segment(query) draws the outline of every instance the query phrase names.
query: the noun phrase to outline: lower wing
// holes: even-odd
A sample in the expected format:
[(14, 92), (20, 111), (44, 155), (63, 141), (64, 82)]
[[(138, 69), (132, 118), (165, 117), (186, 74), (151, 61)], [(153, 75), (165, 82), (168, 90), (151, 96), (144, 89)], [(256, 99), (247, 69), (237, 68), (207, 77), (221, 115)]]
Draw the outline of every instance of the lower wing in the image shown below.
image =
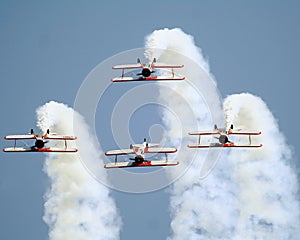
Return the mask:
[(179, 164), (179, 162), (177, 161), (156, 160), (151, 160), (153, 161), (146, 161), (142, 163), (130, 162), (123, 162), (109, 163), (104, 165), (104, 168), (121, 168), (138, 167), (146, 167), (163, 166), (175, 166)]
[(11, 147), (9, 148), (4, 148), (3, 151), (6, 152), (61, 152), (59, 153), (68, 152), (72, 153), (79, 151), (75, 148), (54, 148), (48, 147), (50, 148), (31, 148), (15, 147)]
[(114, 78), (110, 81), (115, 82), (126, 82), (143, 81), (167, 81), (180, 80), (184, 80), (185, 78), (186, 77), (181, 77), (163, 76), (153, 76), (151, 77), (140, 77), (136, 78), (130, 77), (122, 77)]
[(213, 144), (205, 145), (188, 145), (189, 148), (206, 148), (223, 147), (228, 147), (245, 148), (257, 148), (262, 147), (262, 144), (256, 145), (237, 145), (233, 143), (228, 143), (224, 144), (218, 143), (211, 143)]

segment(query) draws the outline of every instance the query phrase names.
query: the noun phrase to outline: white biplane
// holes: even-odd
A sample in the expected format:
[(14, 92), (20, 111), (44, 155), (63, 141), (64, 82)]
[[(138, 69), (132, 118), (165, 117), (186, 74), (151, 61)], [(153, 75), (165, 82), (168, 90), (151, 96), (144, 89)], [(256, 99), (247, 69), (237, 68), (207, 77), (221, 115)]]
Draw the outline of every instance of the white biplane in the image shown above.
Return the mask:
[[(67, 145), (67, 141), (70, 140), (76, 140), (76, 137), (72, 136), (66, 136), (58, 135), (54, 133), (50, 133), (49, 129), (44, 133), (42, 133), (42, 132), (38, 134), (34, 133), (33, 129), (30, 130), (32, 131), (28, 134), (18, 135), (9, 135), (4, 137), (5, 140), (15, 140), (14, 145), (13, 147), (5, 148), (2, 150), (5, 152), (75, 152), (79, 151), (75, 148), (68, 148)], [(45, 147), (45, 144), (50, 140), (60, 140), (64, 141), (64, 148), (50, 147)], [(30, 139), (35, 139), (34, 145), (27, 147), (17, 147), (16, 144), (17, 140), (28, 140)]]
[[(130, 148), (128, 149), (112, 150), (106, 152), (105, 155), (108, 156), (115, 156), (115, 162), (113, 163), (109, 163), (104, 165), (104, 168), (119, 168), (138, 167), (142, 167), (165, 166), (174, 166), (179, 164), (179, 162), (178, 161), (168, 160), (167, 154), (169, 153), (173, 153), (177, 152), (177, 148), (158, 148), (159, 144), (148, 143), (145, 138), (143, 144), (130, 144)], [(149, 154), (151, 153), (164, 153), (165, 155), (165, 160), (146, 160), (145, 158), (145, 154)], [(123, 162), (118, 162), (117, 160), (117, 156), (120, 155), (130, 155), (128, 154), (133, 154), (137, 155), (133, 158), (130, 158), (131, 161)]]
[[(112, 69), (122, 69), (122, 75), (121, 77), (117, 77), (112, 79), (112, 82), (122, 82), (143, 81), (162, 81), (179, 80), (183, 80), (186, 78), (174, 73), (174, 68), (182, 68), (185, 66), (183, 65), (170, 65), (156, 62), (156, 58), (153, 59), (152, 63), (146, 64), (141, 63), (140, 59), (138, 57), (137, 64), (133, 64), (119, 65), (113, 66)], [(152, 69), (172, 69), (171, 72), (170, 76), (165, 75), (159, 76), (152, 75), (155, 71)], [(125, 76), (125, 72), (123, 71), (126, 69), (142, 69), (140, 73), (137, 73), (135, 77), (129, 77)]]
[[(188, 145), (189, 148), (201, 148), (222, 147), (228, 147), (247, 148), (255, 148), (262, 147), (262, 143), (257, 145), (253, 144), (252, 145), (251, 136), (255, 135), (259, 135), (262, 133), (259, 131), (242, 131), (241, 129), (235, 130), (233, 130), (233, 124), (231, 124), (230, 128), (227, 130), (223, 129), (219, 129), (216, 124), (213, 131), (208, 131), (190, 132), (189, 135), (195, 135), (199, 136), (197, 145)], [(249, 144), (240, 145), (233, 142), (229, 140), (229, 135), (245, 135), (249, 137)], [(219, 140), (219, 142), (207, 144), (201, 144), (201, 136), (207, 136), (210, 135), (218, 135), (218, 137), (214, 137)]]

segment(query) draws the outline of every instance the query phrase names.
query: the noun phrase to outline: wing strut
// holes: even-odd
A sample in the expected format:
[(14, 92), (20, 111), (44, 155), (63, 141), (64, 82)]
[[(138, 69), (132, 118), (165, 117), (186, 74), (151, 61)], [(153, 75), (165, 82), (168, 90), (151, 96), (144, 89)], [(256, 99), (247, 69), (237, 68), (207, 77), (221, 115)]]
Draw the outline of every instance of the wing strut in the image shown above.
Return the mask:
[(115, 166), (117, 162), (117, 155), (115, 155)]
[(249, 145), (251, 145), (251, 135), (249, 135)]
[(201, 137), (201, 135), (199, 135), (198, 140), (198, 145), (200, 145)]
[(168, 156), (166, 152), (165, 154), (166, 162), (168, 162)]

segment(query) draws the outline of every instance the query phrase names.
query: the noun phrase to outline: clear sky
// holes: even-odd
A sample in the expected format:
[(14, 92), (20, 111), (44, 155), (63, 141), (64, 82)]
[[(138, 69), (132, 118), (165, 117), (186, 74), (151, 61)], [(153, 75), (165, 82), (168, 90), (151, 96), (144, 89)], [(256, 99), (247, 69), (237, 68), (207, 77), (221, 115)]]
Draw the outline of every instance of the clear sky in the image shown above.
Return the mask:
[[(289, 144), (294, 146), (296, 159), (299, 160), (298, 136), (299, 114), (299, 90), (300, 28), (300, 1), (257, 1), (149, 1), (14, 1), (0, 1), (0, 68), (1, 86), (0, 90), (1, 120), (0, 136), (16, 133), (26, 133), (36, 125), (35, 109), (52, 99), (72, 106), (78, 89), (87, 74), (99, 63), (109, 57), (122, 51), (144, 46), (144, 38), (155, 29), (179, 27), (185, 32), (194, 36), (196, 44), (201, 48), (209, 63), (223, 97), (233, 93), (248, 92), (262, 97), (278, 120), (280, 128), (285, 135)], [(46, 175), (42, 172), (44, 156), (36, 154), (5, 154), (0, 152), (0, 239), (47, 239), (47, 227), (42, 220), (43, 212), (43, 196), (49, 184)], [(156, 192), (138, 195), (113, 192), (124, 223), (120, 239), (165, 239), (169, 232), (168, 195), (165, 189)], [(7, 142), (1, 141), (1, 146), (7, 146)], [(157, 208), (144, 208), (153, 204)]]

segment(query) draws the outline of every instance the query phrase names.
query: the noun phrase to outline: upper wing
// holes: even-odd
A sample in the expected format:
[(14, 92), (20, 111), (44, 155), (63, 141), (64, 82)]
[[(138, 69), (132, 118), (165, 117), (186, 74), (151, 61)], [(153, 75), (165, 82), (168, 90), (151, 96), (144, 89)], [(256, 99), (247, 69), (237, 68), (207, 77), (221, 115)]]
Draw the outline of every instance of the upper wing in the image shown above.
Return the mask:
[(177, 152), (177, 149), (175, 148), (146, 148), (145, 151), (145, 153), (173, 153)]
[(48, 134), (44, 136), (44, 139), (55, 140), (75, 140), (78, 139), (74, 136), (57, 135), (55, 135), (57, 134)]
[(158, 147), (160, 144), (156, 143), (148, 143), (148, 148)]
[[(159, 146), (159, 144), (157, 143), (147, 143), (147, 147), (150, 148)], [(144, 144), (132, 144), (132, 147), (136, 148), (140, 148), (144, 147)]]
[(192, 135), (209, 135), (220, 134), (220, 132), (218, 131), (200, 131), (196, 132), (190, 132), (187, 134)]
[(131, 69), (142, 68), (146, 65), (144, 64), (139, 63), (137, 64), (133, 64), (117, 65), (112, 67), (112, 69)]
[(8, 140), (12, 140), (25, 139), (35, 139), (36, 137), (36, 135), (32, 134), (25, 134), (23, 135), (9, 135), (4, 137), (4, 139)]
[(118, 150), (111, 150), (106, 152), (105, 155), (108, 156), (117, 155), (121, 155), (134, 154), (135, 153), (133, 149), (122, 149)]
[(175, 65), (160, 63), (154, 63), (150, 66), (153, 68), (182, 68), (185, 66), (183, 65)]
[(228, 134), (245, 135), (260, 135), (261, 133), (261, 131), (242, 131), (238, 130), (234, 131), (235, 130), (230, 130), (229, 129)]

